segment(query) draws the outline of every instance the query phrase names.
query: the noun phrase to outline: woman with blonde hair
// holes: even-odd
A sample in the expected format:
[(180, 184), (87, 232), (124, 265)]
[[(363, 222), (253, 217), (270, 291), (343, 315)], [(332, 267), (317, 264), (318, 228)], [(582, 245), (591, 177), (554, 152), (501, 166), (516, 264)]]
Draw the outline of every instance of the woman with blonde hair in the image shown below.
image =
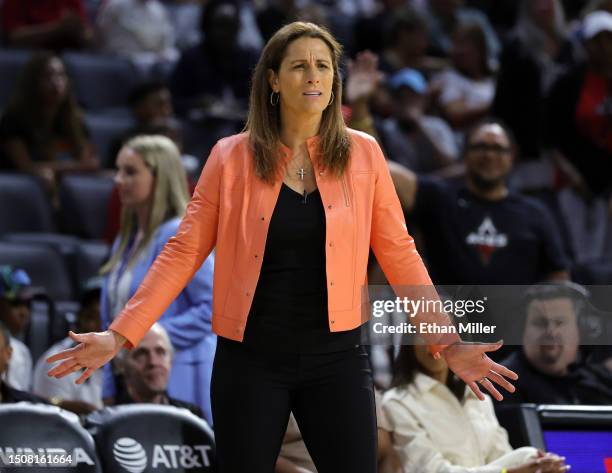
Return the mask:
[[(122, 208), (120, 232), (113, 246), (111, 257), (101, 270), (105, 277), (101, 300), (101, 314), (103, 327), (107, 328), (139, 286), (149, 268), (168, 240), (175, 234), (188, 203), (187, 180), (178, 149), (170, 139), (160, 135), (136, 136), (124, 145), (118, 155), (115, 181), (119, 192)], [(173, 363), (168, 388), (168, 396), (198, 405), (211, 423), (209, 388), (216, 338), (211, 329), (213, 257), (207, 259), (191, 281), (181, 292), (163, 314), (159, 322), (169, 334), (174, 350)], [(115, 398), (117, 394), (116, 379), (107, 363), (104, 372), (104, 399)]]
[[(406, 227), (401, 207), (380, 146), (371, 136), (346, 128), (341, 113), (342, 91), (339, 70), (341, 47), (328, 31), (312, 23), (294, 22), (279, 29), (266, 45), (253, 75), (249, 115), (245, 132), (220, 140), (212, 149), (176, 237), (166, 245), (137, 292), (106, 332), (72, 335), (81, 345), (48, 358), (64, 361), (48, 373), (58, 377), (86, 368), (78, 382), (82, 382), (124, 346), (135, 346), (164, 309), (175, 298), (214, 246), (216, 254), (213, 306), (213, 329), (219, 336), (212, 376), (211, 390), (218, 473), (271, 473), (292, 411), (316, 467), (322, 473), (345, 471), (371, 473), (376, 471), (376, 422), (373, 384), (368, 355), (360, 340), (360, 328), (368, 318), (367, 303), (361, 306), (370, 246), (389, 280), (398, 287), (419, 287), (435, 294), (430, 279)], [(514, 373), (489, 359), (484, 352), (498, 349), (502, 344), (465, 345), (457, 335), (425, 337), (433, 354), (444, 356), (450, 367), (483, 398), (476, 381), (500, 399), (493, 382), (513, 391), (506, 377), (517, 378)], [(446, 314), (427, 314), (429, 322), (449, 326)], [(424, 321), (425, 314), (416, 314), (412, 321)]]

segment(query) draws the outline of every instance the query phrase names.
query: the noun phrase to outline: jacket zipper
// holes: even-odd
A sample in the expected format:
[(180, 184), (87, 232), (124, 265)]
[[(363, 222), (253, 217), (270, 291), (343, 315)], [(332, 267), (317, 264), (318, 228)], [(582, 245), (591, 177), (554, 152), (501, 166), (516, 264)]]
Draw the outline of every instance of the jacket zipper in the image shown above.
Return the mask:
[(342, 181), (342, 185), (344, 193), (346, 207), (349, 207), (349, 201), (348, 192), (345, 179), (345, 177), (343, 174)]

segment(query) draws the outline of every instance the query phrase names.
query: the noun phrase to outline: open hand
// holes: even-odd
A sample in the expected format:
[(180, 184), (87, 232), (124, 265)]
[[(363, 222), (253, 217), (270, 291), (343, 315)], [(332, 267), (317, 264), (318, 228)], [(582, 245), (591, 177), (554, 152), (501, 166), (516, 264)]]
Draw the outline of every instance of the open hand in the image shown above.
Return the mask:
[(60, 378), (80, 370), (85, 369), (81, 376), (74, 383), (81, 384), (92, 375), (94, 371), (102, 366), (109, 361), (119, 352), (125, 341), (124, 337), (113, 331), (108, 330), (104, 332), (94, 332), (79, 334), (70, 331), (69, 335), (74, 341), (79, 343), (75, 347), (61, 351), (47, 358), (47, 363), (53, 363), (60, 360), (64, 360), (49, 371), (47, 375)]
[(477, 382), (488, 391), (496, 400), (501, 401), (503, 397), (493, 384), (493, 382), (501, 386), (509, 392), (514, 392), (515, 388), (505, 377), (514, 380), (518, 379), (518, 375), (512, 371), (490, 359), (485, 353), (498, 350), (504, 342), (492, 343), (481, 343), (459, 342), (449, 346), (441, 352), (449, 368), (461, 379), (465, 382), (481, 401), (486, 399), (478, 386)]

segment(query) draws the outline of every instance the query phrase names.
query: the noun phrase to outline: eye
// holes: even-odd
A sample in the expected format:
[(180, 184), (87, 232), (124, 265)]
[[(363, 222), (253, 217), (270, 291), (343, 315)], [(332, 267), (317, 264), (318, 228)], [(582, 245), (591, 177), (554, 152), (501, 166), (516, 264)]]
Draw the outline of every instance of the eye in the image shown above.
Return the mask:
[(299, 64), (295, 66), (294, 65), (294, 69), (304, 68), (304, 65), (303, 64)]
[(329, 67), (326, 64), (322, 63), (320, 63), (319, 66), (321, 68), (327, 69)]

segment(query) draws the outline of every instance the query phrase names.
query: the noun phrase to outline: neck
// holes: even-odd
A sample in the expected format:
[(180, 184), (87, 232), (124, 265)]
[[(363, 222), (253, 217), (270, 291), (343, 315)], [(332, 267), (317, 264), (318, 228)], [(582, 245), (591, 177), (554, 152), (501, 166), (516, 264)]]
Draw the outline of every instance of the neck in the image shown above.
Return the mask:
[(476, 186), (472, 180), (468, 179), (467, 184), (469, 191), (482, 199), (492, 201), (500, 200), (504, 198), (508, 195), (508, 190), (504, 182), (490, 189), (483, 189), (478, 186)]
[(138, 229), (138, 232), (145, 232), (149, 221), (150, 215), (150, 204), (147, 203), (135, 208), (136, 217)]
[(436, 372), (427, 373), (428, 375), (443, 384), (446, 385), (448, 378), (448, 372), (449, 372), (448, 368), (446, 368)]
[(300, 148), (306, 141), (310, 137), (315, 136), (318, 132), (321, 121), (321, 115), (318, 114), (305, 117), (296, 115), (290, 111), (284, 110), (281, 113), (281, 130), (280, 137), (282, 142), (288, 147), (293, 150)]
[(127, 390), (130, 397), (134, 402), (139, 403), (164, 404), (167, 398), (165, 393), (143, 393), (139, 392), (132, 386), (128, 384)]

